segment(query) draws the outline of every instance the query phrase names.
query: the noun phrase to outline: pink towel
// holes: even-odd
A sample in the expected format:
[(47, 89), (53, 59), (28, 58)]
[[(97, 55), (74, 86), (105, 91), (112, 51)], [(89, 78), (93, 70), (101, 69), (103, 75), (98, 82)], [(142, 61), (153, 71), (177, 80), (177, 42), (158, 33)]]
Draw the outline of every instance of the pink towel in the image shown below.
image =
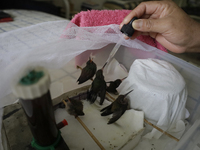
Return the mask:
[[(71, 22), (77, 25), (78, 26), (83, 27), (100, 26), (112, 24), (117, 24), (119, 25), (123, 20), (131, 11), (132, 10), (93, 10), (89, 11), (83, 11), (75, 15)], [(167, 50), (159, 43), (154, 39), (149, 36), (144, 36), (142, 35), (136, 38), (144, 42), (161, 50), (167, 52)]]

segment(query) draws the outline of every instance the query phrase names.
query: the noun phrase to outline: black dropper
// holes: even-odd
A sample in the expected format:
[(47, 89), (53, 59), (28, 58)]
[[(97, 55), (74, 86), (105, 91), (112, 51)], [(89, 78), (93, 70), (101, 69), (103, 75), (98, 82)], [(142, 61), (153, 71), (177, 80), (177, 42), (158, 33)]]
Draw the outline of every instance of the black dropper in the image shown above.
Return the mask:
[(124, 34), (129, 37), (133, 37), (132, 36), (135, 30), (134, 29), (132, 26), (132, 22), (136, 20), (137, 19), (139, 19), (137, 17), (133, 17), (129, 23), (128, 24), (124, 24), (121, 29), (120, 31)]

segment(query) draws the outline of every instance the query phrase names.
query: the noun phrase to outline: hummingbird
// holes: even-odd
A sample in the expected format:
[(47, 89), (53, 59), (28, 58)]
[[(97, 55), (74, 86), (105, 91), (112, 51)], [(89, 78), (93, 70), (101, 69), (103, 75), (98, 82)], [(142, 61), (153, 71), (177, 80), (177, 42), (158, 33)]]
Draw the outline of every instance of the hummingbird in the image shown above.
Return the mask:
[(112, 93), (116, 95), (118, 95), (118, 91), (115, 89), (118, 88), (121, 83), (125, 78), (121, 79), (117, 79), (114, 81), (110, 81), (105, 83), (110, 83), (106, 90), (107, 92)]
[(95, 75), (97, 68), (96, 64), (95, 64), (91, 58), (90, 56), (89, 59), (86, 63), (86, 66), (82, 69), (81, 74), (77, 81), (79, 85), (80, 84), (81, 84), (85, 82), (90, 79), (93, 79), (91, 78)]
[(93, 81), (89, 92), (88, 91), (88, 96), (87, 98), (89, 102), (90, 100), (90, 103), (94, 103), (98, 95), (100, 98), (100, 105), (102, 105), (104, 101), (106, 93), (106, 83), (104, 79), (103, 70), (106, 64), (101, 68), (103, 69), (99, 69), (96, 73), (96, 75)]
[(128, 108), (128, 99), (125, 99), (125, 98), (129, 93), (133, 91), (132, 89), (131, 91), (130, 91), (124, 95), (119, 95), (116, 100), (106, 107), (101, 110), (102, 114), (101, 112), (101, 116), (106, 116), (112, 114), (113, 114), (111, 119), (109, 120), (107, 124), (111, 124), (117, 121), (125, 112)]
[(66, 107), (66, 111), (71, 115), (75, 116), (76, 119), (78, 116), (83, 116), (84, 114), (83, 110), (83, 106), (82, 101), (74, 99), (71, 99), (67, 98), (68, 100), (66, 103), (63, 99), (63, 103), (65, 103)]

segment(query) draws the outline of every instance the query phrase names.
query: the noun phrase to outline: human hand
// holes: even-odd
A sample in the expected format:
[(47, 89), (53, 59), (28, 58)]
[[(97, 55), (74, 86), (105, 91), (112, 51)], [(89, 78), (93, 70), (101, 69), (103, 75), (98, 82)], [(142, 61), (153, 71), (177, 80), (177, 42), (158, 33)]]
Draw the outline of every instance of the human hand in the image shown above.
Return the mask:
[[(126, 16), (120, 25), (120, 30), (123, 25), (128, 23), (133, 17), (140, 18), (132, 23), (133, 28), (136, 30), (131, 38), (133, 39), (140, 35), (149, 35), (154, 38), (162, 45), (169, 50), (176, 53), (191, 52), (200, 52), (200, 24), (192, 19), (180, 8), (172, 1), (151, 1), (147, 2), (143, 2), (139, 5), (132, 11)], [(124, 37), (127, 39), (129, 37)]]

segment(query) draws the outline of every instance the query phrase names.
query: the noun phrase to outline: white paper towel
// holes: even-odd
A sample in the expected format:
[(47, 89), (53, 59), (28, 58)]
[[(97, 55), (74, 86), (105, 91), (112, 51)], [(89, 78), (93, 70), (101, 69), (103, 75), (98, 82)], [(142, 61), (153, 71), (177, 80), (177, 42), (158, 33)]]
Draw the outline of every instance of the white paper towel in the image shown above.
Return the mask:
[[(145, 118), (149, 120), (156, 125), (165, 131), (171, 132), (179, 138), (185, 130), (184, 122), (182, 120), (189, 116), (188, 112), (185, 107), (185, 105), (187, 98), (187, 91), (185, 82), (183, 78), (177, 70), (169, 63), (165, 61), (156, 59), (136, 59), (133, 63), (130, 69), (128, 77), (123, 81), (118, 90), (122, 93), (131, 89), (135, 90), (129, 94), (127, 98), (130, 98), (130, 107), (137, 110), (142, 110), (145, 114)], [(153, 137), (158, 138), (163, 134), (155, 129), (153, 129), (150, 133), (145, 136), (150, 139)]]
[[(121, 116), (121, 118), (114, 123), (109, 125), (107, 123), (111, 116), (112, 115), (102, 117), (100, 110), (112, 103), (106, 100), (105, 99), (103, 105), (99, 105), (99, 98), (95, 103), (91, 104), (85, 100), (83, 100), (84, 108), (83, 110), (85, 114), (84, 116), (80, 116), (80, 118), (92, 133), (106, 150), (132, 150), (138, 143), (141, 138), (143, 132), (144, 126), (144, 114), (142, 111), (128, 110)], [(98, 150), (100, 149), (94, 142), (89, 135), (85, 130), (74, 117), (69, 115), (64, 109), (59, 109), (55, 111), (56, 120), (58, 122), (65, 118), (68, 121), (69, 125), (61, 129), (62, 135), (64, 139), (70, 148), (72, 150), (83, 149), (94, 150)]]

